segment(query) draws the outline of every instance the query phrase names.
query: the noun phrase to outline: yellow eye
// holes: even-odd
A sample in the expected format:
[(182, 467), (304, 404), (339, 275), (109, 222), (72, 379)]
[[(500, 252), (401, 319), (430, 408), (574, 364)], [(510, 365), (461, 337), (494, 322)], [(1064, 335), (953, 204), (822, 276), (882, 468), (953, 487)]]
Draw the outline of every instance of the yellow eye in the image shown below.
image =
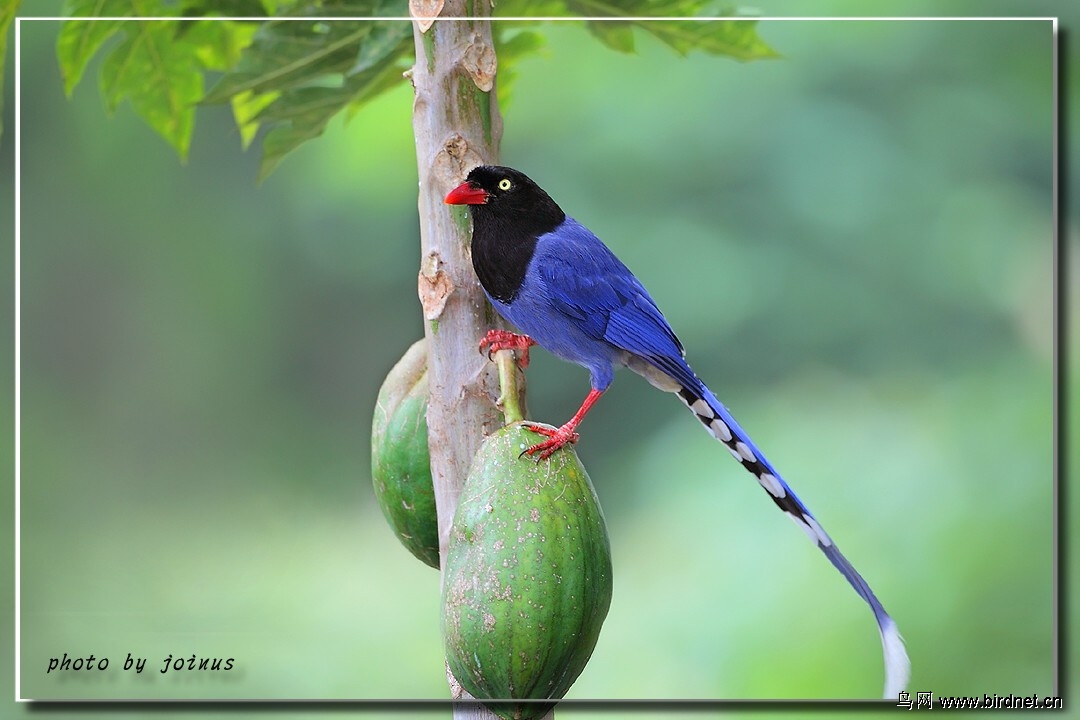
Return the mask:
[(498, 188), (503, 191), (509, 190), (512, 184), (510, 180), (506, 178), (502, 178), (498, 184)]

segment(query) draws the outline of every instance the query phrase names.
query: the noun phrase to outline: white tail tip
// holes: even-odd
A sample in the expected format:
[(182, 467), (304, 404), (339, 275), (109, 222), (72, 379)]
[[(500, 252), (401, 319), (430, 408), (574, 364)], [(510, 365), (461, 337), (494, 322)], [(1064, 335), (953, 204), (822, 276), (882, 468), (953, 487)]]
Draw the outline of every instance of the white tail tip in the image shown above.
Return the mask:
[(910, 679), (911, 665), (903, 640), (894, 621), (887, 617), (887, 622), (880, 627), (883, 648), (885, 667), (885, 681), (884, 698), (894, 700), (898, 698), (900, 692), (905, 690)]

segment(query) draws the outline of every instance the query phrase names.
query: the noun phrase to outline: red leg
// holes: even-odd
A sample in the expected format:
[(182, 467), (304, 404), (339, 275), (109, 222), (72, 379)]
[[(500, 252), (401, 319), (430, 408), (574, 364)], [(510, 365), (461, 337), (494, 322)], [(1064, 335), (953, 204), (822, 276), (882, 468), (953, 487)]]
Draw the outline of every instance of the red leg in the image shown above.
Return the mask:
[(482, 353), (486, 348), (489, 360), (495, 352), (505, 349), (518, 350), (518, 366), (524, 370), (529, 365), (529, 348), (537, 343), (526, 335), (519, 334), (503, 330), (493, 329), (488, 331), (484, 338), (480, 342), (479, 347)]
[(576, 442), (579, 436), (575, 429), (592, 406), (601, 396), (603, 392), (594, 388), (588, 394), (578, 411), (569, 421), (559, 428), (554, 430), (527, 422), (523, 423), (532, 431), (546, 436), (550, 439), (527, 448), (523, 454), (532, 455), (539, 452), (539, 459), (546, 459), (560, 448), (567, 444)]

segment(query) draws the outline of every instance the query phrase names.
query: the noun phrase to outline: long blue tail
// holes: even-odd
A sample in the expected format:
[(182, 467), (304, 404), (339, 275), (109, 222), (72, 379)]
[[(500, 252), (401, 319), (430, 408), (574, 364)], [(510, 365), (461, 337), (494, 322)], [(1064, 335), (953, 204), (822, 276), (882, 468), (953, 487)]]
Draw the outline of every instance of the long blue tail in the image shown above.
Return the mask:
[[(812, 514), (758, 449), (720, 401), (713, 394), (684, 364), (673, 374), (681, 386), (677, 394), (713, 436), (724, 444), (738, 462), (755, 476), (777, 506), (798, 525), (826, 556), (872, 609), (881, 636), (885, 665), (884, 698), (893, 700), (906, 688), (910, 675), (910, 662), (897, 627), (867, 583), (840, 551)], [(662, 369), (669, 373), (674, 369), (667, 362)]]

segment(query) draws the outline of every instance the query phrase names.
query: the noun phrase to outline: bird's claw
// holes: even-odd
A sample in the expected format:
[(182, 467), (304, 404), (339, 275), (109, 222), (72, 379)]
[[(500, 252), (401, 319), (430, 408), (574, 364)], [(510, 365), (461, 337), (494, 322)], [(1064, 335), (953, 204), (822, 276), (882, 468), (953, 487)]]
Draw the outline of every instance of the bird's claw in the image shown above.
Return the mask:
[(569, 423), (556, 429), (527, 422), (523, 425), (532, 432), (547, 436), (549, 439), (529, 447), (520, 454), (531, 456), (538, 453), (537, 461), (547, 459), (558, 450), (568, 444), (576, 443), (580, 436)]
[(507, 349), (518, 351), (517, 358), (517, 364), (522, 370), (526, 369), (529, 363), (529, 348), (537, 343), (528, 336), (498, 329), (493, 329), (488, 331), (479, 344), (479, 349), (482, 353), (486, 350), (488, 360), (492, 360), (493, 354), (500, 350)]

